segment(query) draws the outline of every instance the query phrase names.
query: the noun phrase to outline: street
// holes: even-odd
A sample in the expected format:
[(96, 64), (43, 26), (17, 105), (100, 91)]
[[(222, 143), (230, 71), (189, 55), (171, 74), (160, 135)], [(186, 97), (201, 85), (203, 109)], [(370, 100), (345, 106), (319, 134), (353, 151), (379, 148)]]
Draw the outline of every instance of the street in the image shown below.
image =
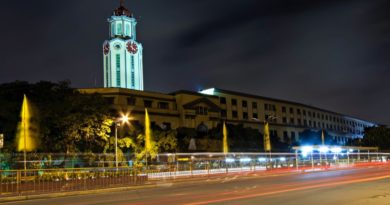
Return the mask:
[(18, 205), (27, 204), (31, 205), (52, 204), (58, 205), (67, 204), (101, 204), (99, 205), (118, 204), (122, 205), (131, 204), (187, 204), (191, 205), (202, 204), (298, 204), (314, 204), (319, 205), (336, 204), (340, 205), (345, 204), (360, 204), (364, 205), (371, 204), (379, 205), (384, 204), (390, 204), (390, 167), (371, 167), (355, 169), (336, 170), (325, 172), (297, 173), (281, 173), (267, 176), (256, 173), (241, 175), (220, 176), (213, 178), (202, 178), (199, 180), (191, 180), (178, 182), (166, 181), (157, 181), (156, 187), (152, 188), (142, 188), (130, 191), (114, 192), (95, 194), (53, 198), (4, 203), (8, 205)]

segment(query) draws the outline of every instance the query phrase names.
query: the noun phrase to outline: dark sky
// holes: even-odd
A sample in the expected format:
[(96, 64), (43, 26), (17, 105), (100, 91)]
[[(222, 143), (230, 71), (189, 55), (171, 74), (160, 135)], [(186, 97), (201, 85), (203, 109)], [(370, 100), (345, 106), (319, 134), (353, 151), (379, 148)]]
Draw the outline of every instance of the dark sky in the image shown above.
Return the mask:
[[(144, 45), (144, 73), (146, 90), (168, 92), (181, 89), (196, 90), (209, 87), (216, 87), (299, 102), (390, 125), (390, 0), (180, 0), (128, 0), (125, 5), (132, 11), (139, 21), (137, 29), (138, 39)], [(118, 0), (3, 0), (0, 3), (1, 30), (0, 37), (2, 39), (0, 83), (21, 80), (33, 82), (44, 80), (56, 81), (69, 79), (74, 87), (87, 87), (102, 86), (102, 42), (108, 38), (108, 25), (106, 20), (118, 5)]]

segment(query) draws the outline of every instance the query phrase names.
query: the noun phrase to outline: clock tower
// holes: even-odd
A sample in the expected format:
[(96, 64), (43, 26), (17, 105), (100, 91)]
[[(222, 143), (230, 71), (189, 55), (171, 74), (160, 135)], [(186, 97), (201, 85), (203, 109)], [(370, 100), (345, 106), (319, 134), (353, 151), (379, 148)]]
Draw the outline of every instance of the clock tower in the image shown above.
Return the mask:
[(143, 49), (142, 44), (138, 43), (136, 37), (136, 26), (137, 22), (130, 10), (124, 7), (124, 1), (121, 0), (118, 8), (113, 11), (113, 15), (108, 19), (109, 27), (109, 34), (110, 38), (103, 43), (103, 55), (104, 77), (104, 87), (108, 88), (112, 87), (125, 88), (139, 90), (143, 90)]

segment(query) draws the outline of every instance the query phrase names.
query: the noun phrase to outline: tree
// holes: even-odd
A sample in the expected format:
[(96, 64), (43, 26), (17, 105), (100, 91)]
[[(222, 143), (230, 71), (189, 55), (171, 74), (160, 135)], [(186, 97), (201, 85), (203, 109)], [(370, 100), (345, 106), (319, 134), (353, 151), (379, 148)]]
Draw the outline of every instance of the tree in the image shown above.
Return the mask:
[(70, 82), (66, 81), (55, 83), (43, 81), (33, 84), (17, 81), (16, 82), (3, 84), (0, 85), (0, 109), (0, 133), (5, 133), (5, 152), (12, 152), (15, 150), (14, 141), (17, 125), (20, 120), (19, 116), (23, 95), (26, 94), (32, 104), (36, 107), (34, 119), (39, 123), (39, 140), (41, 143), (37, 151), (42, 152), (101, 152), (108, 140), (109, 135), (111, 131), (110, 127), (112, 122), (109, 110), (110, 106), (101, 95), (95, 94), (89, 95), (80, 93), (75, 89), (70, 87)]
[(366, 128), (364, 132), (364, 136), (361, 142), (363, 146), (367, 146), (378, 147), (382, 150), (390, 150), (390, 129), (384, 126), (379, 126), (381, 127), (376, 127)]

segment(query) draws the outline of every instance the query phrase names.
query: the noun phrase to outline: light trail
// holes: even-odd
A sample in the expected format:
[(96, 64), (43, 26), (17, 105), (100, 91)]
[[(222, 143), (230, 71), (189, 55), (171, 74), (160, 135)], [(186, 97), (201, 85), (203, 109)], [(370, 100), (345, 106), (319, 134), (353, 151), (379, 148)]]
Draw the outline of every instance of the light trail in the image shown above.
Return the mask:
[[(245, 183), (245, 181), (249, 182), (258, 179), (267, 180), (253, 185), (253, 183), (247, 186), (239, 187), (242, 189), (228, 190), (223, 190), (215, 192), (215, 191), (203, 193), (202, 190), (200, 193), (194, 192), (191, 195), (187, 194), (183, 197), (175, 196), (175, 198), (170, 198), (173, 196), (165, 196), (156, 198), (146, 199), (146, 201), (135, 203), (138, 204), (155, 204), (159, 203), (166, 204), (205, 204), (251, 198), (283, 193), (287, 192), (296, 191), (333, 186), (378, 180), (386, 178), (390, 178), (390, 171), (387, 166), (378, 169), (378, 167), (372, 168), (369, 167), (357, 169), (358, 173), (343, 174), (343, 171), (349, 171), (347, 170), (333, 170), (325, 172), (318, 172), (314, 173), (312, 172), (301, 174), (293, 174), (299, 178), (293, 178), (291, 182), (290, 179), (291, 175), (275, 175), (275, 177), (282, 177), (276, 180), (280, 182), (281, 183), (271, 184), (268, 182), (275, 182), (275, 179), (269, 175), (252, 175), (244, 178), (240, 177), (236, 179), (225, 182), (224, 179), (210, 182), (210, 186), (216, 185), (220, 183), (234, 183), (238, 180)], [(248, 189), (248, 186), (253, 187), (256, 185), (256, 188), (252, 188)], [(264, 183), (268, 184), (267, 186), (260, 186)], [(370, 172), (375, 169), (374, 173)], [(309, 175), (309, 179), (305, 177)], [(192, 202), (188, 203), (188, 201), (196, 201)], [(194, 186), (195, 189), (198, 186)]]
[(362, 179), (356, 179), (339, 182), (331, 182), (313, 185), (303, 186), (295, 188), (292, 188), (281, 190), (267, 192), (254, 194), (250, 194), (239, 196), (229, 197), (220, 199), (216, 199), (198, 202), (190, 203), (185, 204), (187, 205), (198, 205), (214, 203), (229, 201), (235, 200), (252, 198), (257, 197), (271, 195), (289, 192), (296, 191), (319, 188), (334, 186), (343, 185), (354, 183), (359, 183), (372, 181), (390, 178), (390, 175), (384, 175), (386, 176), (373, 177)]

